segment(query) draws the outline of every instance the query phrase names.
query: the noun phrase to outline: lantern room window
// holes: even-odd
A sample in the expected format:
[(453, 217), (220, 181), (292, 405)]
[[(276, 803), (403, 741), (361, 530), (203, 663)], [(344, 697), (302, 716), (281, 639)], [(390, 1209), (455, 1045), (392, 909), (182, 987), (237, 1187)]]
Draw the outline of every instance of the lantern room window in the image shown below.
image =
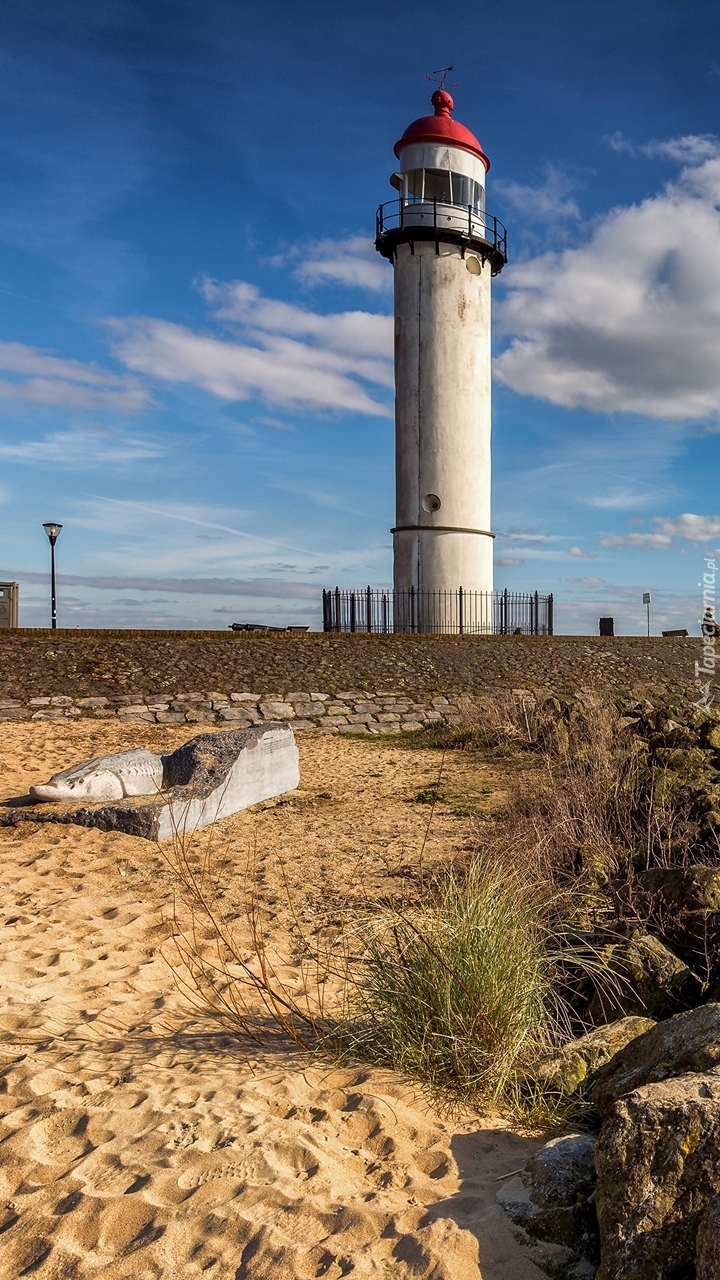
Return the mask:
[(451, 195), (451, 180), (452, 176), (449, 170), (424, 169), (424, 200), (429, 201), (434, 200), (439, 203), (448, 204), (453, 203)]
[(414, 169), (397, 176), (404, 178), (404, 201), (406, 205), (434, 202), (441, 204), (460, 206), (466, 208), (470, 207), (477, 212), (482, 212), (484, 208), (484, 190), (481, 184), (466, 176), (449, 170), (435, 169)]
[(414, 203), (423, 199), (423, 193), (424, 169), (416, 169), (405, 172), (405, 203)]

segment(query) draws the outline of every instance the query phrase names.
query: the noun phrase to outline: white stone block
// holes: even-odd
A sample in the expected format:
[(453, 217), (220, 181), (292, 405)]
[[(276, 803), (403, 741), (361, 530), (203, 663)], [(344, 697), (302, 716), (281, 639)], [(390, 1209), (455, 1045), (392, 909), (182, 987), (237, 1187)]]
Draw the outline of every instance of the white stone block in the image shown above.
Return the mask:
[[(293, 733), (288, 724), (273, 722), (245, 728), (197, 736), (166, 757), (141, 749), (93, 759), (54, 775), (50, 783), (33, 788), (30, 797), (38, 803), (0, 812), (0, 826), (16, 825), (21, 821), (71, 823), (158, 840), (198, 829), (255, 804), (296, 789), (300, 781), (298, 752)], [(64, 714), (60, 710), (35, 713), (46, 718)], [(44, 803), (51, 798), (61, 803)]]

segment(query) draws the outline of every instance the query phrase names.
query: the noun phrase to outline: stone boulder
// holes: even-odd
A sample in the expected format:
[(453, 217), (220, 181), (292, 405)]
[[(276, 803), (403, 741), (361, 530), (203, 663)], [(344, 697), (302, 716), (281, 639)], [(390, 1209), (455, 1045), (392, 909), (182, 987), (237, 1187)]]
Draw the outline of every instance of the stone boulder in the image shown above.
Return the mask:
[(532, 1071), (532, 1081), (541, 1087), (543, 1092), (567, 1096), (587, 1090), (592, 1084), (600, 1069), (632, 1041), (656, 1025), (653, 1019), (645, 1017), (630, 1016), (600, 1027), (585, 1035), (570, 1042), (556, 1053), (541, 1060)]
[(285, 723), (271, 721), (245, 729), (200, 735), (161, 759), (163, 771), (161, 789), (147, 795), (135, 790), (129, 797), (121, 777), (114, 780), (123, 787), (124, 798), (97, 801), (33, 804), (34, 797), (28, 797), (29, 803), (0, 812), (0, 826), (13, 826), (25, 821), (75, 824), (110, 831), (119, 831), (156, 841), (195, 831), (252, 805), (296, 789), (299, 783), (298, 750), (291, 727)]
[(710, 1202), (700, 1220), (696, 1241), (696, 1258), (697, 1280), (717, 1280), (720, 1275), (720, 1196)]
[(645, 1016), (660, 1019), (699, 1003), (703, 994), (702, 981), (656, 937), (636, 931), (630, 939), (623, 939), (602, 949), (600, 961), (612, 981), (599, 986), (588, 1007), (587, 1016), (594, 1024), (605, 1023), (624, 1016)]
[(709, 718), (702, 726), (700, 732), (700, 740), (703, 747), (716, 751), (720, 751), (720, 724), (715, 720)]
[(720, 867), (704, 864), (683, 867), (650, 869), (635, 876), (624, 889), (621, 896), (639, 918), (650, 923), (668, 945), (690, 964), (712, 979), (720, 978)]
[(554, 1139), (536, 1152), (520, 1175), (497, 1192), (497, 1201), (514, 1223), (532, 1237), (564, 1248), (556, 1258), (554, 1272), (564, 1275), (578, 1274), (577, 1264), (583, 1262), (597, 1264), (599, 1253), (598, 1229), (595, 1208), (595, 1179), (594, 1156), (596, 1141), (591, 1135), (577, 1133)]
[(697, 864), (684, 867), (655, 867), (635, 875), (628, 885), (628, 894), (643, 916), (656, 912), (660, 915), (702, 910), (720, 910), (720, 867), (706, 864)]
[[(720, 1074), (698, 1072), (645, 1084), (615, 1101), (602, 1126), (595, 1153), (597, 1176), (596, 1202), (601, 1242), (601, 1263), (596, 1280), (691, 1280), (695, 1275), (696, 1238), (705, 1211), (720, 1191)], [(663, 1023), (641, 1039), (658, 1035)]]
[(593, 1105), (601, 1116), (606, 1116), (617, 1101), (642, 1086), (694, 1072), (702, 1074), (710, 1071), (720, 1063), (720, 1003), (712, 1002), (672, 1017), (656, 1025), (629, 1043), (614, 1056), (600, 1072), (592, 1092)]

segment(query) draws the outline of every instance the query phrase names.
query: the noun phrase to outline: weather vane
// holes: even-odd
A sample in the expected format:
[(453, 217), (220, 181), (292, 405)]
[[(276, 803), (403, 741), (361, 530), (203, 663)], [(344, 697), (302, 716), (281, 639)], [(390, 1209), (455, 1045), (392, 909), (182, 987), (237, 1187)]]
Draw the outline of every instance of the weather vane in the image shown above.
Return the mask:
[[(425, 80), (433, 82), (437, 82), (437, 77), (440, 76), (439, 85), (440, 89), (445, 89), (446, 75), (454, 69), (451, 65), (446, 67), (442, 67), (436, 70), (430, 75), (426, 75)], [(449, 86), (456, 89), (460, 87), (458, 83), (454, 83)]]

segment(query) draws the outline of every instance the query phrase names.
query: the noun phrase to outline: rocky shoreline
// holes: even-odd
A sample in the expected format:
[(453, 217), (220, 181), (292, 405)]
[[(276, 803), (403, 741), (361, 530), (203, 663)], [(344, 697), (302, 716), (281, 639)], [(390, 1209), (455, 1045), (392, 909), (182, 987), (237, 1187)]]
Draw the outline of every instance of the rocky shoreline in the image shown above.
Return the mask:
[[(606, 745), (610, 806), (625, 805), (613, 841), (579, 848), (574, 873), (575, 927), (594, 956), (590, 974), (576, 965), (570, 1000), (580, 1027), (590, 1028), (532, 1067), (527, 1083), (565, 1108), (564, 1115), (582, 1120), (582, 1129), (551, 1140), (497, 1196), (527, 1247), (543, 1242), (542, 1269), (555, 1280), (718, 1280), (720, 1257), (720, 718), (707, 709), (632, 703), (623, 705), (615, 722), (615, 748)], [(543, 736), (559, 774), (572, 757), (578, 783), (592, 766), (582, 748), (589, 740), (588, 707), (546, 702)]]

